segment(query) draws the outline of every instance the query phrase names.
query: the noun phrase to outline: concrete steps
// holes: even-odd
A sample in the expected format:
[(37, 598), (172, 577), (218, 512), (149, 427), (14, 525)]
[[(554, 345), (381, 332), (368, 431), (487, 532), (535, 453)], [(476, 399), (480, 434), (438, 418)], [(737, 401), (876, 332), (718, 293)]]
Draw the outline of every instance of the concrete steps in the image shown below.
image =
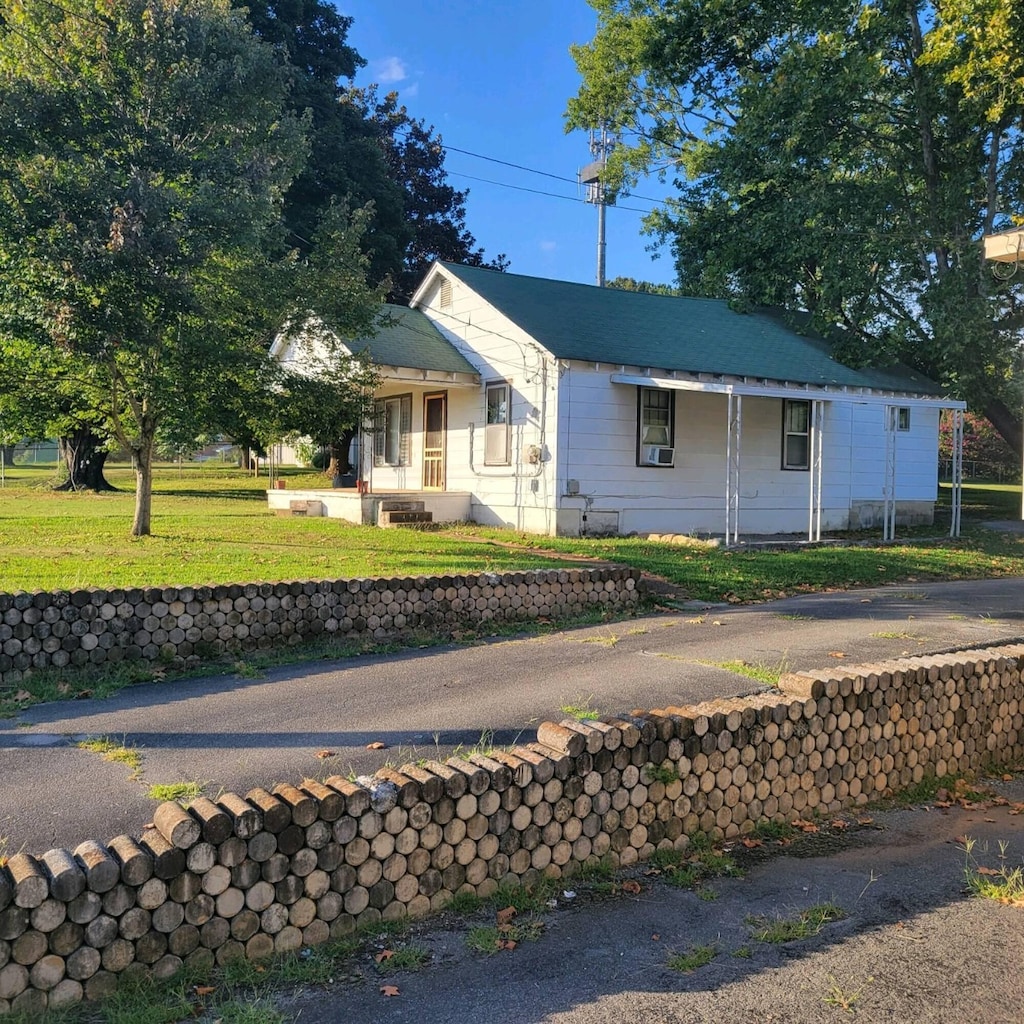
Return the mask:
[(384, 528), (399, 526), (413, 526), (433, 523), (433, 512), (426, 511), (423, 501), (411, 500), (387, 499), (381, 501), (378, 511), (377, 526)]

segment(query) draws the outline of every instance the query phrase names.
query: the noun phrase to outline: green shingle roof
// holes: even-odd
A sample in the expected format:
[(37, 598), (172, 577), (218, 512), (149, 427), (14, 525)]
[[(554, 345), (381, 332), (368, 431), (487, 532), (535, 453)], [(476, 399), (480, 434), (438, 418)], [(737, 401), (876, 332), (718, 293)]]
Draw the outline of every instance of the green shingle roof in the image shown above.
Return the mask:
[(385, 303), (379, 329), (372, 338), (352, 342), (348, 347), (354, 352), (369, 351), (374, 364), (446, 372), (477, 373), (476, 368), (445, 338), (421, 311)]
[(942, 393), (938, 385), (908, 367), (854, 369), (832, 359), (827, 342), (800, 333), (769, 312), (739, 313), (722, 300), (658, 295), (543, 279), (445, 263), (444, 267), (529, 334), (557, 358), (630, 365), (646, 368), (761, 378), (810, 385), (869, 388), (932, 395)]

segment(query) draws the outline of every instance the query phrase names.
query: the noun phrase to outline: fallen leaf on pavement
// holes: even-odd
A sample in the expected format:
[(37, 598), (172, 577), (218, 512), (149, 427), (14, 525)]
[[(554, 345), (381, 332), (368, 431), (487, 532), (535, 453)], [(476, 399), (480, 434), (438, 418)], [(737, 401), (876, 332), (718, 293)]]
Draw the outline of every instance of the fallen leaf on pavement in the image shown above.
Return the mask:
[(828, 654), (831, 657), (839, 659), (847, 657), (844, 651), (829, 651)]
[(498, 925), (508, 925), (516, 915), (518, 910), (512, 905), (497, 911), (496, 916)]
[(977, 874), (985, 876), (1000, 876), (1001, 871), (983, 866), (977, 868)]
[(321, 759), (326, 759), (335, 756), (336, 752), (332, 750), (327, 749), (323, 749), (315, 752), (315, 757)]
[(634, 895), (639, 894), (642, 890), (640, 883), (631, 879), (626, 881), (622, 885), (623, 892), (629, 893)]
[(394, 950), (386, 949), (378, 953), (374, 958), (376, 963), (380, 964), (389, 960), (395, 955)]
[(386, 744), (381, 741), (375, 741), (366, 745), (366, 749), (371, 750), (378, 750), (386, 748)]
[(393, 985), (382, 985), (380, 988), (380, 993), (386, 997), (392, 997), (401, 995), (398, 987)]
[(742, 845), (747, 848), (751, 849), (763, 846), (763, 841), (758, 839), (744, 838), (742, 840)]

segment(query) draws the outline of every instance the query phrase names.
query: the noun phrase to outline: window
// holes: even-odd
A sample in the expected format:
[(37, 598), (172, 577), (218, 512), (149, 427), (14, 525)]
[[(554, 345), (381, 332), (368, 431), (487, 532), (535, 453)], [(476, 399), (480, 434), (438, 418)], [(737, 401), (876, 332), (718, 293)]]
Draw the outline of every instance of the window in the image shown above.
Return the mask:
[(899, 407), (897, 410), (897, 431), (910, 431), (910, 407)]
[(374, 404), (374, 465), (407, 466), (411, 464), (410, 447), (412, 395), (401, 395), (378, 400)]
[(505, 382), (494, 382), (486, 384), (486, 404), (484, 465), (510, 465), (511, 413), (511, 386)]
[(675, 393), (669, 390), (640, 387), (638, 391), (638, 442), (637, 465), (660, 465), (668, 469), (673, 463), (672, 447), (674, 440)]
[(786, 470), (809, 470), (810, 402), (805, 400), (783, 400), (783, 449), (782, 468)]

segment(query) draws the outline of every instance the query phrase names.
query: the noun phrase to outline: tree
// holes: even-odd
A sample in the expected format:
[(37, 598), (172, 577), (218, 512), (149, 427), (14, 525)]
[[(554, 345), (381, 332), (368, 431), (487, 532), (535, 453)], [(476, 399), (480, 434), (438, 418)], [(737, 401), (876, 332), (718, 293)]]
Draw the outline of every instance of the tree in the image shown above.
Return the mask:
[(392, 279), (391, 297), (395, 300), (409, 300), (422, 281), (430, 265), (437, 260), (504, 271), (509, 265), (504, 253), (487, 262), (483, 248), (476, 248), (476, 240), (465, 225), (467, 190), (457, 190), (448, 181), (444, 167), (445, 151), (441, 140), (424, 120), (411, 117), (405, 106), (399, 106), (397, 93), (392, 92), (379, 100), (375, 86), (365, 90), (349, 89), (346, 100), (361, 107), (377, 129), (390, 179), (402, 187), (404, 220), (412, 234), (403, 251), (401, 265), (388, 269)]
[(629, 291), (652, 294), (658, 294), (670, 296), (676, 296), (680, 295), (679, 289), (669, 285), (655, 283), (639, 280), (626, 276), (618, 276), (606, 282), (606, 287)]
[(67, 491), (87, 489), (97, 491), (116, 490), (104, 477), (104, 467), (108, 454), (110, 438), (103, 416), (90, 407), (80, 381), (89, 374), (89, 366), (77, 363), (70, 354), (18, 343), (12, 339), (0, 340), (0, 351), (4, 359), (4, 373), (0, 377), (0, 417), (13, 437), (37, 440), (57, 436), (59, 457), (63, 465), (63, 475), (53, 489)]
[[(301, 319), (311, 307), (335, 244), (343, 254), (357, 248), (361, 225), (341, 210), (326, 212), (321, 249), (300, 260), (283, 244), (279, 201), (305, 158), (303, 124), (285, 109), (286, 77), (281, 64), (225, 0), (69, 0), (59, 6), (38, 0), (0, 0), (0, 334), (70, 360), (86, 403), (118, 442), (132, 452), (136, 475), (135, 536), (150, 533), (153, 452), (158, 430), (175, 422), (208, 420), (232, 384), (264, 360), (271, 335), (289, 312)], [(348, 290), (332, 303), (359, 331), (371, 323), (378, 296), (365, 288), (363, 262), (333, 269), (337, 285)]]
[(393, 92), (380, 99), (375, 86), (363, 90), (350, 84), (365, 62), (346, 40), (353, 19), (342, 16), (323, 0), (237, 0), (237, 5), (247, 7), (255, 32), (285, 55), (292, 68), (293, 84), (289, 101), (294, 114), (310, 116), (310, 159), (285, 196), (285, 215), (294, 244), (302, 248), (323, 208), (334, 199), (344, 199), (354, 206), (373, 205), (364, 236), (364, 248), (369, 258), (369, 277), (371, 281), (391, 280), (390, 297), (396, 301), (410, 298), (432, 260), (439, 259), (502, 270), (509, 264), (502, 254), (489, 263), (465, 224), (467, 192), (451, 187), (444, 169), (445, 151), (433, 128), (410, 116)]
[(756, 3), (751, 0), (590, 0), (600, 17), (596, 36), (573, 52), (584, 82), (567, 110), (570, 128), (606, 123), (625, 138), (610, 160), (609, 183), (629, 186), (642, 170), (672, 177), (678, 194), (646, 226), (672, 243), (680, 286), (684, 291), (813, 312), (816, 327), (839, 338), (839, 356), (853, 363), (907, 361), (984, 411), (1008, 441), (1021, 450), (1019, 342), (1024, 294), (1021, 278), (1000, 283), (984, 263), (980, 240), (1022, 207), (1024, 106), (1021, 52), (1007, 43), (1021, 27), (1020, 5), (1008, 0), (911, 0), (875, 6), (826, 0)]

